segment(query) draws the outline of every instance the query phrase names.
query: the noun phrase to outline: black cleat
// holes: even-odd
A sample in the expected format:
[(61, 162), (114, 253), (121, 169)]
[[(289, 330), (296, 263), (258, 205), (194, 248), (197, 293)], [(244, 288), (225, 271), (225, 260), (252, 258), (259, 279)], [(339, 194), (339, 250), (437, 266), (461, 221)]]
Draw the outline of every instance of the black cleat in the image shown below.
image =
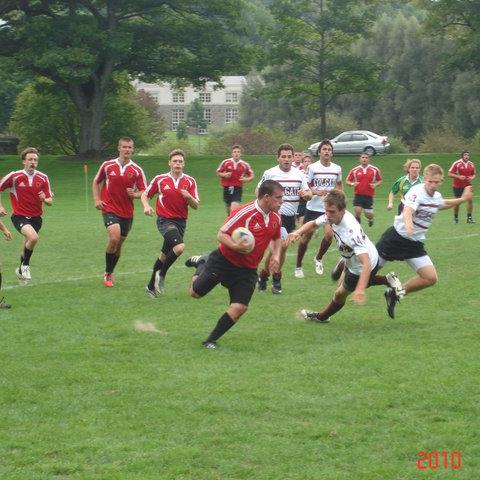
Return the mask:
[(10, 309), (12, 305), (5, 302), (5, 297), (3, 297), (0, 301), (0, 309)]
[(312, 321), (318, 323), (329, 323), (329, 318), (322, 320), (319, 317), (319, 312), (312, 311), (304, 309), (302, 309), (301, 311), (300, 309), (300, 314), (305, 320)]
[(185, 262), (185, 266), (188, 267), (194, 267), (194, 268), (198, 267), (199, 263), (199, 262), (202, 258), (202, 256), (200, 255), (196, 255), (188, 258)]
[(387, 311), (390, 318), (394, 319), (395, 315), (395, 312), (394, 312), (396, 304), (399, 300), (393, 288), (389, 288), (385, 290), (384, 295), (386, 300), (387, 306)]
[(202, 346), (206, 349), (217, 349), (218, 346), (216, 342), (214, 342), (204, 341), (203, 343), (202, 341)]
[(468, 217), (466, 223), (469, 224), (475, 224), (475, 222), (472, 217)]
[[(458, 224), (458, 217), (454, 217), (454, 224)], [(468, 220), (467, 218), (467, 222), (468, 224)]]
[(331, 274), (331, 279), (334, 281), (338, 281), (344, 269), (345, 265), (345, 261), (341, 257), (340, 259), (333, 268)]
[(275, 294), (282, 294), (282, 290), (281, 281), (280, 279), (273, 279), (272, 282), (272, 293)]
[(258, 277), (257, 284), (257, 289), (260, 291), (266, 291), (267, 287), (267, 279), (265, 278)]
[(374, 223), (373, 220), (368, 220), (368, 226), (371, 227), (372, 227)]

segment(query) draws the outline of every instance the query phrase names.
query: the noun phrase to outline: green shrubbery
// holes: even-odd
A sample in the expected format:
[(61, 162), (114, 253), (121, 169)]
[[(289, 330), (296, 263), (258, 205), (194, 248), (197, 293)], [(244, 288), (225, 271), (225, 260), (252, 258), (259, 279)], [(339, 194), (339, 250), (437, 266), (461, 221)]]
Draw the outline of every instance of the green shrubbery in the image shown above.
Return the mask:
[(439, 152), (450, 153), (459, 153), (467, 147), (469, 143), (466, 139), (461, 136), (456, 132), (450, 129), (431, 129), (424, 137), (422, 142), (419, 147), (419, 153), (435, 153)]

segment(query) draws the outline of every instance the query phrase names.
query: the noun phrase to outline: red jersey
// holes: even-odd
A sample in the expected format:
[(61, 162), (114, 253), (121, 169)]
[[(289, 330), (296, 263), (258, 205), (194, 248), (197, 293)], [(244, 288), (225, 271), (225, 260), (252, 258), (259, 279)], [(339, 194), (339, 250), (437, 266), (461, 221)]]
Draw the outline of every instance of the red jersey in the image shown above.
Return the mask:
[(17, 215), (29, 217), (34, 217), (41, 216), (43, 212), (42, 202), (38, 196), (40, 192), (44, 193), (46, 198), (52, 198), (53, 196), (50, 187), (48, 176), (36, 170), (31, 176), (24, 170), (20, 170), (11, 172), (2, 179), (0, 183), (0, 192), (10, 187), (10, 196), (13, 213), (13, 215)]
[(113, 213), (118, 216), (124, 218), (133, 218), (133, 210), (134, 212), (133, 199), (127, 195), (127, 188), (135, 188), (139, 191), (145, 190), (147, 182), (143, 170), (138, 165), (131, 161), (122, 166), (118, 158), (105, 161), (100, 167), (95, 177), (95, 181), (98, 185), (104, 181), (101, 192), (101, 200), (105, 203), (101, 213)]
[(227, 172), (231, 172), (230, 178), (221, 178), (221, 182), (222, 186), (227, 187), (229, 186), (242, 187), (244, 182), (240, 181), (240, 177), (245, 176), (249, 176), (253, 174), (253, 171), (248, 163), (240, 159), (237, 163), (231, 158), (222, 161), (218, 168), (217, 167), (217, 172), (222, 173)]
[(186, 190), (197, 200), (199, 200), (196, 181), (193, 177), (185, 174), (176, 179), (169, 173), (165, 173), (155, 177), (147, 188), (145, 192), (148, 198), (152, 198), (155, 194), (158, 194), (156, 205), (156, 213), (159, 217), (168, 218), (179, 218), (184, 219), (188, 218), (188, 201), (181, 195), (181, 190)]
[[(466, 163), (463, 159), (459, 159), (453, 163), (448, 172), (456, 175), (460, 175), (464, 176), (469, 177), (476, 175), (474, 164), (469, 160)], [(463, 188), (472, 184), (469, 179), (461, 180), (457, 178), (453, 178), (453, 188)]]
[(382, 178), (380, 171), (377, 167), (370, 165), (365, 166), (360, 165), (350, 170), (347, 176), (347, 182), (359, 182), (354, 188), (354, 194), (359, 195), (363, 195), (373, 197), (375, 193), (375, 189), (370, 186), (371, 183), (375, 183), (383, 179)]
[(246, 227), (251, 231), (255, 239), (255, 245), (253, 251), (247, 254), (241, 254), (232, 250), (220, 243), (219, 249), (223, 256), (234, 265), (245, 268), (256, 269), (261, 261), (265, 251), (271, 240), (275, 240), (280, 238), (281, 219), (279, 214), (275, 212), (271, 212), (266, 215), (260, 208), (256, 200), (234, 210), (221, 228), (221, 232), (231, 235), (234, 230), (239, 227)]

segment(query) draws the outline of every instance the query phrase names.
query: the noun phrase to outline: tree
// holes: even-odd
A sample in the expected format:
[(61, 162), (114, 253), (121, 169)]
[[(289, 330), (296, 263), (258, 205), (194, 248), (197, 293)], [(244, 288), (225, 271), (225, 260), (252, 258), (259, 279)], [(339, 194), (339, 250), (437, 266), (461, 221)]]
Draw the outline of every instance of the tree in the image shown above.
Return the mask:
[[(75, 107), (65, 92), (56, 88), (54, 83), (44, 79), (29, 85), (23, 90), (17, 98), (9, 129), (20, 137), (20, 148), (33, 145), (45, 153), (63, 153), (67, 155), (73, 155), (78, 153), (78, 143), (80, 123)], [(115, 153), (118, 138), (122, 136), (129, 136), (135, 139), (135, 146), (139, 149), (146, 147), (159, 140), (163, 131), (157, 122), (150, 116), (148, 111), (137, 101), (133, 86), (124, 78), (115, 78), (114, 87), (111, 87), (104, 100), (105, 108), (101, 130), (103, 140), (101, 150), (110, 154)]]
[(85, 156), (97, 156), (102, 149), (101, 128), (104, 98), (111, 84), (113, 72), (126, 72), (145, 81), (174, 80), (200, 85), (207, 80), (219, 80), (220, 76), (232, 71), (236, 73), (249, 63), (251, 50), (241, 37), (241, 23), (237, 20), (246, 0), (210, 0), (206, 3), (190, 0), (73, 0), (66, 2), (56, 0), (1, 2), (0, 17), (5, 22), (0, 25), (0, 56), (14, 57), (18, 68), (49, 79), (71, 99), (80, 119), (79, 153)]
[(204, 117), (204, 108), (202, 103), (198, 97), (191, 102), (187, 115), (187, 121), (189, 126), (195, 128), (197, 135), (201, 129), (207, 129), (207, 123)]
[(367, 10), (366, 5), (375, 5), (375, 1), (339, 0), (272, 0), (271, 11), (277, 22), (274, 28), (267, 30), (269, 50), (267, 54), (268, 64), (281, 66), (265, 76), (267, 93), (297, 99), (314, 110), (320, 119), (320, 130), (324, 136), (326, 129), (326, 112), (336, 98), (347, 93), (380, 92), (382, 84), (379, 79), (381, 67), (373, 61), (353, 54), (351, 50), (353, 43), (366, 33), (373, 20), (374, 7)]

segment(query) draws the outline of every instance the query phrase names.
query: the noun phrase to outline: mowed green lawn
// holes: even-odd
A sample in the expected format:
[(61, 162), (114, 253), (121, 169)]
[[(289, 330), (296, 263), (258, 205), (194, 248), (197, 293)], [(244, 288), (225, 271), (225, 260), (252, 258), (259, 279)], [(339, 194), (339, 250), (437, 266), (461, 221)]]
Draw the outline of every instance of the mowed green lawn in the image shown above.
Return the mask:
[[(38, 167), (50, 176), (55, 198), (54, 205), (45, 212), (41, 239), (31, 261), (33, 280), (30, 286), (19, 286), (14, 273), (21, 247), (21, 236), (15, 232), (13, 243), (1, 240), (3, 292), (14, 308), (0, 311), (1, 372), (0, 377), (0, 478), (9, 480), (46, 479), (259, 479), (398, 480), (439, 479), (474, 480), (480, 477), (479, 394), (479, 225), (465, 224), (465, 207), (461, 206), (461, 223), (453, 225), (451, 211), (438, 213), (426, 246), (439, 270), (439, 285), (405, 298), (397, 308), (395, 321), (387, 317), (382, 287), (368, 290), (368, 303), (360, 308), (350, 303), (326, 325), (309, 324), (297, 318), (299, 308), (321, 309), (330, 299), (335, 288), (327, 273), (338, 257), (333, 246), (325, 258), (327, 275), (317, 276), (313, 267), (314, 244), (306, 254), (306, 279), (298, 280), (293, 277), (295, 248), (290, 251), (284, 271), (283, 296), (255, 292), (249, 311), (221, 341), (217, 351), (202, 350), (200, 344), (228, 305), (227, 291), (219, 287), (202, 300), (192, 300), (186, 293), (192, 271), (182, 265), (189, 255), (208, 252), (216, 246), (216, 233), (225, 218), (220, 188), (214, 173), (221, 157), (188, 158), (186, 171), (197, 179), (202, 202), (199, 210), (191, 212), (186, 237), (186, 254), (168, 273), (165, 296), (153, 301), (143, 291), (161, 243), (153, 218), (144, 217), (138, 201), (135, 221), (116, 272), (117, 285), (111, 290), (102, 285), (106, 236), (100, 213), (91, 206), (90, 184), (98, 165), (89, 165), (87, 203), (82, 165), (44, 156)], [(386, 181), (377, 193), (375, 226), (366, 231), (374, 242), (393, 221), (393, 212), (385, 209), (388, 188), (401, 173), (406, 154), (375, 157)], [(149, 179), (168, 169), (165, 158), (138, 157)], [(438, 470), (417, 468), (418, 451), (441, 453)], [(274, 157), (249, 157), (257, 177), (276, 162)], [(443, 452), (461, 452), (461, 469), (444, 468)], [(420, 155), (424, 165), (434, 161), (448, 168), (456, 155)], [(0, 176), (21, 166), (18, 158), (0, 157)], [(345, 174), (357, 162), (355, 157), (336, 157)], [(404, 280), (412, 274), (403, 264), (391, 266)], [(451, 197), (451, 182), (446, 179), (441, 192)], [(248, 186), (245, 200), (253, 199), (254, 182)], [(9, 206), (8, 197), (3, 193), (3, 203)], [(475, 213), (480, 221), (478, 199)], [(148, 324), (154, 331), (141, 331)]]

